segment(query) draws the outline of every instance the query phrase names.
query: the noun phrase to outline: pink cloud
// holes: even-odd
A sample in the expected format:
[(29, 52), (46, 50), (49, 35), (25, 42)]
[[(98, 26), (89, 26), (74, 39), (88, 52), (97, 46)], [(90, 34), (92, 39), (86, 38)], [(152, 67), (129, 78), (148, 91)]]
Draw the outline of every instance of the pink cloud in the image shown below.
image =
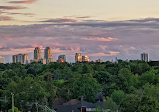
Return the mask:
[(8, 38), (5, 40), (10, 40), (8, 41), (14, 40), (12, 38)]
[(10, 48), (11, 51), (15, 50), (13, 49), (15, 48)]
[(113, 41), (118, 40), (118, 39), (110, 37), (107, 38), (101, 37), (102, 38), (98, 37), (90, 38), (92, 37), (88, 38), (82, 38), (80, 39), (84, 40), (97, 41)]
[(134, 49), (132, 50), (137, 49), (135, 47), (131, 46), (130, 49)]
[(0, 21), (5, 20), (11, 20), (12, 18), (13, 17), (5, 16), (0, 16)]
[(12, 1), (8, 3), (20, 3), (29, 4), (33, 4), (31, 3), (38, 1), (36, 0), (28, 0), (24, 1)]
[(114, 56), (119, 54), (119, 52), (109, 51), (110, 54), (106, 54), (101, 52), (102, 53), (96, 53), (90, 54), (88, 55), (94, 57), (105, 56)]

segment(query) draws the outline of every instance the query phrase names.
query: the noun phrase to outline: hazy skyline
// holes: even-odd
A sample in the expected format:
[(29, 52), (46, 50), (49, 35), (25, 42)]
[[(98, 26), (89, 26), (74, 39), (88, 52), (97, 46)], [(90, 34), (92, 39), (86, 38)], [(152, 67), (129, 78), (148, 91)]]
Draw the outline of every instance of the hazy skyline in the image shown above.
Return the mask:
[(83, 55), (89, 55), (91, 60), (94, 60), (100, 58), (105, 61), (114, 59), (117, 57), (124, 60), (128, 58), (131, 59), (140, 59), (140, 54), (144, 52), (148, 52), (150, 56), (150, 59), (159, 60), (159, 7), (159, 1), (153, 0), (135, 0), (131, 1), (125, 0), (59, 0), (1, 0), (0, 3), (0, 56), (5, 57), (5, 63), (11, 62), (11, 55), (20, 53), (24, 53), (29, 54), (29, 60), (34, 58), (33, 54), (35, 47), (39, 47), (43, 50), (47, 45), (52, 49), (53, 57), (56, 61), (59, 55), (66, 55), (67, 61), (70, 62), (74, 62), (75, 53), (79, 52)]

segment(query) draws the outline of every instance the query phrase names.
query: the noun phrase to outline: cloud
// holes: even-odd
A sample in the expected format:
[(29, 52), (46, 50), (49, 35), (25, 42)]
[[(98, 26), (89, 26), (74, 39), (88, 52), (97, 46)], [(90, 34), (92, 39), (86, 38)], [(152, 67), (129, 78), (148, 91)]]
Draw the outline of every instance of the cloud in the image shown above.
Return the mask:
[(6, 16), (0, 16), (0, 21), (7, 20), (12, 20), (12, 17)]
[[(33, 54), (34, 48), (40, 46), (43, 50), (47, 45), (52, 49), (53, 55), (56, 59), (58, 55), (63, 54), (67, 55), (68, 61), (74, 62), (74, 56), (76, 52), (80, 52), (84, 55), (87, 55), (91, 57), (91, 60), (100, 58), (105, 61), (108, 60), (112, 60), (116, 55), (120, 59), (126, 60), (127, 58), (132, 59), (140, 59), (140, 55), (142, 52), (146, 52), (150, 53), (150, 59), (158, 59), (159, 55), (158, 46), (159, 38), (159, 22), (155, 21), (151, 22), (149, 21), (145, 22), (123, 21), (117, 21), (107, 22), (99, 21), (93, 20), (95, 21), (77, 22), (59, 22), (58, 19), (53, 19), (58, 21), (54, 23), (48, 23), (34, 24), (26, 26), (24, 25), (18, 26), (16, 25), (0, 26), (0, 55), (7, 55), (5, 54), (11, 55), (15, 53), (17, 54), (23, 51), (23, 53), (29, 53)], [(10, 48), (14, 49), (12, 52)]]
[(25, 9), (27, 7), (17, 6), (0, 6), (0, 9), (12, 10), (15, 9)]
[(145, 19), (132, 20), (128, 20), (128, 21), (133, 22), (159, 22), (159, 18), (143, 18)]
[(36, 15), (32, 13), (16, 13), (12, 12), (11, 14), (11, 12), (7, 12), (3, 11), (0, 10), (0, 14), (4, 13), (10, 15), (15, 15), (19, 14), (24, 15)]
[(12, 1), (8, 3), (20, 3), (29, 4), (33, 4), (31, 3), (38, 1), (36, 0), (28, 0), (24, 1)]
[(113, 41), (118, 40), (118, 39), (110, 37), (106, 38), (102, 37), (101, 38), (97, 37), (93, 38), (89, 37), (91, 38), (80, 38), (84, 40), (97, 41)]
[(79, 22), (77, 20), (73, 19), (61, 18), (57, 18), (55, 19), (51, 19), (44, 21), (41, 22), (51, 22), (60, 23), (73, 22)]
[(92, 16), (82, 16), (80, 17), (75, 17), (78, 18), (90, 18)]
[(111, 51), (110, 50), (108, 54), (102, 53), (104, 52), (97, 53), (89, 54), (89, 56), (95, 57), (108, 56), (115, 56), (119, 54), (119, 52)]

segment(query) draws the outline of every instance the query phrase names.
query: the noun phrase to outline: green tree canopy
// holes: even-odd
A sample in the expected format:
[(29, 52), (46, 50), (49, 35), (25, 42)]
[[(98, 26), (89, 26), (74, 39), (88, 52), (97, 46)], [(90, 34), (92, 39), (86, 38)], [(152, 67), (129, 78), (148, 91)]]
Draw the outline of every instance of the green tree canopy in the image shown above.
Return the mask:
[(87, 101), (93, 102), (94, 100), (95, 94), (99, 91), (100, 87), (100, 85), (95, 78), (93, 78), (91, 74), (82, 74), (80, 78), (76, 80), (73, 84), (73, 92), (75, 96), (76, 94), (76, 98), (78, 98), (84, 96), (89, 100)]

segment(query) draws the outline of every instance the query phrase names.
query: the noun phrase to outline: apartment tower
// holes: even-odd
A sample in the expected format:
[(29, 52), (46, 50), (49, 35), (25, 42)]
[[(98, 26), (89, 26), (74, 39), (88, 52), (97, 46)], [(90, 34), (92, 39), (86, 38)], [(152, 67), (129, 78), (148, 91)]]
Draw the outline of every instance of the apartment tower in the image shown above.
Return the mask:
[(76, 53), (75, 56), (75, 62), (82, 62), (82, 57), (81, 53)]
[(34, 51), (34, 59), (38, 59), (37, 60), (41, 59), (41, 49), (38, 47), (36, 47)]
[(85, 55), (86, 56), (82, 56), (82, 62), (86, 62), (85, 61), (89, 62), (90, 61), (89, 57)]
[(13, 63), (20, 62), (22, 64), (28, 64), (28, 54), (16, 54), (18, 55), (13, 55), (12, 57), (12, 61)]
[(44, 53), (44, 57), (46, 60), (46, 64), (49, 64), (50, 62), (54, 62), (54, 59), (52, 57), (52, 49), (51, 51), (50, 47), (46, 47)]
[(145, 61), (146, 62), (150, 61), (149, 60), (149, 54), (144, 52), (144, 53), (141, 54), (141, 60)]

